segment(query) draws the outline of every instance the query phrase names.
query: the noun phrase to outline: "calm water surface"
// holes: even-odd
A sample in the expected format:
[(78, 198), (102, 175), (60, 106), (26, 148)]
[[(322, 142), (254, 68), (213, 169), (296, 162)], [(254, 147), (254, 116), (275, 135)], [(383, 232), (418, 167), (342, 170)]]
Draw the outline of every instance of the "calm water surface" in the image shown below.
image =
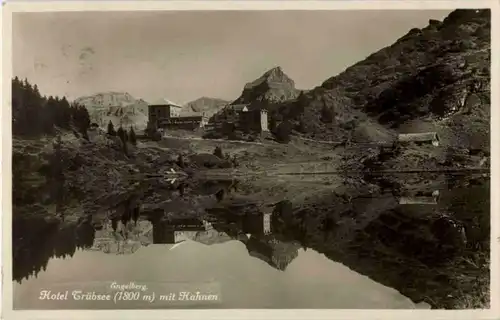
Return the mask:
[[(277, 204), (241, 195), (226, 182), (213, 182), (196, 187), (177, 185), (165, 194), (148, 199), (145, 193), (131, 195), (113, 207), (84, 213), (76, 221), (67, 217), (63, 220), (19, 213), (13, 221), (14, 267), (14, 309), (198, 308), (414, 308), (427, 306), (416, 299), (425, 294), (426, 287), (446, 286), (448, 280), (429, 275), (425, 270), (442, 267), (451, 258), (472, 246), (479, 246), (488, 241), (489, 227), (489, 179), (452, 179), (446, 178), (411, 191), (392, 190), (352, 198), (334, 195), (298, 205), (287, 198)], [(148, 287), (126, 301), (77, 301), (71, 297), (73, 291), (115, 297), (118, 292), (114, 284), (131, 284)], [(41, 300), (40, 295), (44, 290), (52, 294), (68, 292), (66, 300)], [(209, 300), (183, 297), (183, 291)]]

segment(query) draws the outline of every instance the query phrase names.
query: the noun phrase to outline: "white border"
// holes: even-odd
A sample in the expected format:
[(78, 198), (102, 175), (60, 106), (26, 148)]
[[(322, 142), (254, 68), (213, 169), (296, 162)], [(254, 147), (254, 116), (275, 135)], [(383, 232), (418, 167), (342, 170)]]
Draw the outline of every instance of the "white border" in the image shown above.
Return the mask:
[(384, 319), (422, 319), (500, 319), (499, 307), (500, 297), (499, 291), (500, 285), (498, 274), (499, 261), (499, 217), (494, 213), (499, 212), (499, 197), (491, 197), (491, 309), (470, 311), (412, 310), (393, 311), (369, 310), (251, 310), (236, 309), (195, 311), (191, 310), (139, 310), (127, 311), (105, 310), (93, 311), (87, 310), (57, 311), (12, 311), (11, 218), (12, 207), (11, 200), (11, 135), (10, 80), (12, 76), (12, 66), (10, 62), (12, 57), (11, 46), (12, 23), (11, 18), (13, 12), (82, 11), (129, 11), (170, 10), (326, 10), (395, 9), (445, 9), (468, 8), (492, 8), (492, 33), (491, 54), (492, 59), (491, 78), (491, 140), (492, 157), (491, 168), (491, 194), (498, 194), (497, 170), (500, 160), (496, 157), (500, 147), (498, 140), (500, 128), (498, 110), (495, 106), (499, 105), (499, 49), (499, 2), (482, 0), (438, 1), (280, 1), (199, 1), (92, 1), (84, 2), (80, 1), (62, 2), (58, 1), (46, 2), (11, 2), (3, 5), (2, 41), (3, 45), (1, 65), (3, 102), (0, 113), (2, 133), (2, 155), (1, 159), (3, 220), (3, 262), (2, 278), (3, 282), (3, 318), (30, 319), (133, 319), (144, 318), (163, 319), (286, 319), (348, 319), (361, 318)]

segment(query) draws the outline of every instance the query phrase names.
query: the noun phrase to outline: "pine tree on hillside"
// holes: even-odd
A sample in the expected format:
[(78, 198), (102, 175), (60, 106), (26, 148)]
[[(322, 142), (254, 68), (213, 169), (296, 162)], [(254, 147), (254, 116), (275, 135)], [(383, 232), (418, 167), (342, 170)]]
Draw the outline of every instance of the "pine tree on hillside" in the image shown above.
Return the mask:
[(305, 95), (303, 91), (300, 91), (299, 96), (298, 94), (297, 100), (296, 98), (298, 104), (303, 106), (307, 104), (308, 100), (308, 99)]
[(59, 125), (60, 127), (65, 129), (69, 129), (71, 124), (71, 107), (69, 103), (66, 98), (67, 97), (61, 97), (63, 98), (59, 101), (60, 105), (59, 110), (60, 108), (60, 121)]
[(46, 119), (45, 125), (45, 129), (44, 131), (49, 134), (54, 132), (54, 125), (55, 119), (54, 121), (57, 111), (57, 106), (55, 102), (55, 99), (51, 96), (49, 96), (45, 103), (44, 110), (44, 114), (47, 120)]
[(130, 141), (129, 140), (128, 132), (124, 129), (122, 129), (123, 131), (123, 140), (126, 142)]
[(181, 168), (185, 168), (185, 163), (184, 158), (182, 154), (181, 153), (178, 157), (177, 161), (177, 165)]
[(16, 77), (12, 79), (12, 127), (14, 135), (29, 136), (36, 136), (42, 134), (54, 134), (54, 127), (70, 130), (72, 124), (76, 126), (84, 135), (90, 124), (90, 117), (87, 110), (83, 106), (71, 105), (65, 97), (60, 98), (51, 96), (47, 98), (41, 95), (37, 85), (30, 84), (27, 79), (21, 81)]
[(36, 85), (32, 86), (26, 79), (22, 81), (17, 77), (12, 80), (12, 117), (13, 133), (16, 135), (28, 135), (30, 136), (42, 134), (50, 127), (46, 122), (51, 122), (44, 114), (44, 107), (46, 99), (42, 97)]
[(137, 143), (137, 140), (135, 132), (133, 128), (134, 127), (130, 127), (129, 133), (128, 134), (130, 143), (134, 145), (138, 144)]
[(37, 134), (41, 133), (41, 124), (39, 121), (41, 113), (41, 98), (36, 85), (33, 88), (25, 79), (25, 95), (24, 99), (25, 103), (27, 121), (26, 126), (26, 130), (31, 134)]
[(127, 154), (128, 156), (127, 138), (127, 134), (125, 130), (120, 126), (118, 130), (117, 131), (117, 135), (120, 139), (122, 142), (123, 150), (126, 156)]
[(107, 134), (111, 136), (116, 136), (117, 134), (114, 128), (114, 126), (112, 122), (111, 123), (111, 119), (108, 124), (107, 130)]
[(20, 81), (16, 76), (12, 81), (12, 126), (13, 134), (18, 134), (20, 130), (19, 126), (20, 122), (21, 114), (21, 109), (20, 105), (22, 104), (22, 100), (20, 92), (21, 88)]
[(121, 140), (124, 144), (127, 140), (126, 135), (127, 135), (125, 131), (121, 126), (120, 126), (118, 130), (117, 131), (117, 135)]
[(16, 76), (12, 81), (12, 126), (13, 134), (19, 134), (19, 135), (23, 134), (23, 124), (25, 121), (25, 117), (23, 105), (24, 105), (23, 96), (23, 90), (22, 83)]
[(72, 122), (74, 126), (76, 126), (78, 130), (79, 131), (84, 135), (86, 135), (86, 133), (90, 126), (90, 116), (87, 110), (84, 106), (76, 104), (73, 104), (71, 107)]
[(53, 118), (48, 109), (47, 104), (47, 100), (44, 99), (40, 108), (41, 108), (39, 121), (40, 125), (40, 129), (39, 127), (40, 133), (38, 134), (49, 134), (49, 135), (54, 133), (53, 122)]
[(61, 99), (60, 98), (56, 96), (54, 100), (55, 100), (54, 105), (55, 103), (54, 125), (60, 128), (68, 129), (70, 128), (71, 120), (71, 108), (65, 97)]

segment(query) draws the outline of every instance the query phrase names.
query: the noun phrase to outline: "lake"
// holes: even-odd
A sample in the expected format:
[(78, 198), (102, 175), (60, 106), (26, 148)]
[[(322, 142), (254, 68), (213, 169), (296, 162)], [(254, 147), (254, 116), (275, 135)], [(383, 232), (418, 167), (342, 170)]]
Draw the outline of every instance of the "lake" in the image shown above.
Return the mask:
[[(180, 181), (159, 186), (153, 181), (141, 182), (136, 191), (100, 202), (66, 194), (63, 188), (46, 188), (57, 195), (41, 204), (49, 213), (42, 215), (24, 210), (14, 211), (13, 226), (14, 309), (117, 309), (158, 308), (261, 308), (402, 309), (446, 307), (454, 301), (458, 290), (469, 290), (484, 272), (481, 259), (489, 259), (489, 177), (436, 175), (426, 179), (409, 175), (404, 178), (363, 177), (363, 182), (376, 188), (354, 194), (347, 188), (323, 188), (313, 197), (293, 196), (293, 189), (280, 201), (267, 201), (258, 181)], [(123, 291), (118, 288), (125, 285), (131, 289)], [(293, 187), (283, 184), (284, 189)]]

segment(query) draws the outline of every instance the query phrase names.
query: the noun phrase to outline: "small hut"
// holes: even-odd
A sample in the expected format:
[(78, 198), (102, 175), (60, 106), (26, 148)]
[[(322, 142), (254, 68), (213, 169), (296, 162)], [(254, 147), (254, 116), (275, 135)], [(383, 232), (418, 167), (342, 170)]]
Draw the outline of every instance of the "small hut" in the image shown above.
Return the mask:
[(400, 205), (412, 205), (416, 204), (421, 205), (435, 205), (438, 203), (439, 195), (440, 195), (439, 190), (434, 190), (431, 194), (427, 194), (422, 192), (420, 192), (415, 195), (408, 195), (400, 197), (399, 202)]
[(415, 133), (399, 134), (398, 137), (398, 143), (403, 144), (416, 143), (414, 144), (421, 145), (432, 144), (432, 145), (437, 147), (438, 146), (440, 141), (438, 136), (436, 132), (427, 132), (423, 133)]

